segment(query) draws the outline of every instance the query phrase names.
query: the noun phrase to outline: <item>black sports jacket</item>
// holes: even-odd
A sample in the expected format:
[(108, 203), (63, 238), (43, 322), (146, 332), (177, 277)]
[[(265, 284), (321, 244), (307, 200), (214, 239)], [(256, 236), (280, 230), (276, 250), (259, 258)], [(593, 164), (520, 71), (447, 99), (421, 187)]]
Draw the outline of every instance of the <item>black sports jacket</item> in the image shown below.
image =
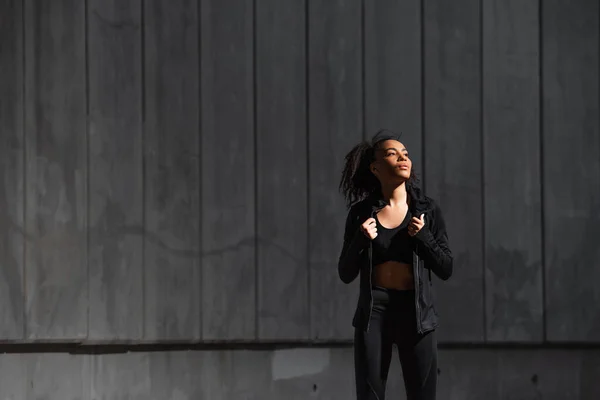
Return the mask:
[[(413, 216), (425, 215), (425, 226), (412, 238), (413, 252), (413, 271), (415, 283), (415, 298), (418, 332), (423, 333), (436, 329), (438, 323), (438, 316), (435, 307), (432, 272), (442, 280), (448, 280), (453, 272), (453, 257), (450, 249), (444, 220), (440, 208), (432, 199), (421, 194), (419, 188), (407, 188), (410, 199), (410, 210)], [(353, 205), (348, 212), (345, 226), (344, 241), (338, 264), (338, 272), (341, 280), (347, 284), (353, 281), (360, 273), (360, 290), (357, 308), (352, 322), (352, 326), (368, 331), (373, 304), (372, 297), (372, 242), (360, 231), (360, 225), (367, 219), (373, 216), (387, 204), (380, 196), (373, 195), (368, 198)]]

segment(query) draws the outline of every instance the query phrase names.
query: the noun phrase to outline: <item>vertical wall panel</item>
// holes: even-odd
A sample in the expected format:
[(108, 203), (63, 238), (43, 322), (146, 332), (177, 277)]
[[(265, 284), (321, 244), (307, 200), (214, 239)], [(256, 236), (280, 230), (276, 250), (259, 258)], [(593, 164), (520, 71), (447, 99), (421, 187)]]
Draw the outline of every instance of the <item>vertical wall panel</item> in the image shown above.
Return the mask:
[(307, 153), (306, 106), (305, 1), (285, 2), (278, 0), (256, 0), (256, 118), (257, 172), (258, 300), (258, 334), (261, 339), (304, 339), (309, 337), (309, 311), (307, 249)]
[(440, 350), (438, 357), (438, 385), (437, 392), (440, 398), (446, 400), (469, 400), (492, 399), (504, 399), (498, 395), (498, 381), (500, 377), (497, 375), (498, 365), (498, 354), (494, 351), (479, 348), (475, 351), (464, 349)]
[(366, 135), (370, 138), (378, 129), (385, 128), (402, 134), (401, 140), (408, 150), (416, 173), (422, 178), (421, 95), (422, 82), (421, 43), (421, 0), (377, 0), (379, 1), (364, 1), (365, 13), (364, 49), (365, 81), (365, 91), (364, 95), (365, 107)]
[(484, 0), (483, 5), (483, 104), (484, 126), (483, 134), (484, 182), (486, 294), (486, 324), (487, 339), (491, 341), (540, 341), (543, 337), (543, 292), (541, 250), (541, 213), (539, 97), (538, 0)]
[[(26, 395), (20, 399), (35, 400), (41, 399), (56, 400), (98, 400), (91, 392), (91, 384), (90, 363), (93, 356), (55, 353), (33, 353), (21, 355), (23, 362), (27, 370), (25, 378), (26, 386)], [(123, 370), (115, 372), (123, 375)]]
[(196, 400), (208, 398), (203, 396), (203, 390), (206, 386), (202, 372), (203, 360), (207, 358), (206, 352), (198, 351), (170, 351), (166, 352), (154, 352), (149, 354), (149, 378), (151, 399), (156, 400), (168, 399), (171, 400)]
[(597, 1), (579, 0), (567, 3), (555, 0), (543, 2), (543, 71), (543, 168), (545, 281), (546, 293), (547, 338), (552, 341), (597, 341), (600, 336), (600, 255), (600, 163), (599, 108), (599, 5)]
[[(600, 375), (600, 352), (596, 350), (584, 349), (579, 351), (580, 360), (578, 364), (577, 385), (580, 392), (584, 396), (589, 394), (590, 396), (597, 395), (600, 391), (600, 381), (598, 378)], [(572, 350), (569, 354), (569, 355), (573, 354)]]
[(201, 357), (201, 365), (202, 383), (200, 399), (234, 399), (257, 400), (268, 398), (264, 393), (272, 386), (273, 359), (271, 353), (262, 351), (234, 350), (223, 350), (216, 352), (204, 352)]
[(319, 340), (332, 339), (349, 339), (352, 335), (351, 323), (358, 296), (358, 278), (350, 285), (344, 285), (338, 277), (337, 264), (339, 253), (341, 249), (347, 210), (338, 188), (346, 154), (354, 145), (359, 143), (363, 136), (362, 79), (362, 34), (361, 27), (362, 15), (361, 0), (344, 1), (313, 0), (308, 3), (309, 47), (309, 144), (308, 151), (309, 173), (309, 245), (311, 321), (312, 337)]
[(199, 121), (200, 117), (199, 100), (199, 34), (197, 0), (146, 0), (144, 4), (145, 16), (145, 133), (145, 258), (145, 339), (198, 339), (200, 335), (200, 220)]
[[(279, 399), (294, 400), (317, 399), (356, 399), (353, 377), (353, 350), (349, 348), (343, 349), (320, 348), (297, 348), (283, 349), (265, 352), (271, 365), (271, 384), (262, 386), (258, 392), (257, 399)], [(391, 399), (398, 399), (393, 391), (395, 384), (391, 383), (388, 387), (386, 398)], [(264, 375), (256, 373), (258, 381)], [(253, 358), (258, 359), (261, 353), (257, 353)], [(248, 361), (255, 362), (259, 360), (249, 360)], [(299, 369), (301, 365), (306, 367)]]
[(450, 2), (442, 0), (425, 1), (424, 30), (425, 61), (424, 70), (424, 132), (426, 193), (439, 203), (446, 222), (450, 246), (453, 252), (455, 269), (454, 275), (448, 281), (436, 283), (437, 297), (436, 306), (440, 316), (439, 341), (483, 341), (484, 332), (482, 230), (482, 179), (481, 136), (480, 5), (478, 0), (462, 0)]
[(565, 350), (508, 350), (496, 351), (498, 358), (498, 367), (495, 373), (495, 382), (498, 387), (497, 398), (510, 398), (517, 394), (520, 398), (529, 399), (535, 398), (556, 400), (569, 399), (593, 399), (598, 396), (592, 396), (592, 391), (585, 393), (581, 391), (581, 387), (587, 382), (581, 377), (581, 353), (575, 349)]
[(89, 286), (90, 290), (89, 317), (89, 339), (141, 339), (143, 326), (143, 289), (142, 285), (143, 269), (142, 231), (143, 221), (142, 121), (141, 0), (88, 0), (88, 11), (89, 135)]
[(79, 0), (61, 0), (51, 1), (27, 0), (26, 4), (26, 59), (25, 82), (26, 110), (26, 181), (25, 186), (26, 200), (25, 211), (26, 231), (31, 237), (26, 246), (25, 272), (26, 276), (26, 334), (29, 339), (77, 339), (85, 337), (87, 330), (88, 293), (87, 288), (87, 166), (85, 48), (85, 3)]
[(202, 156), (202, 250), (203, 254), (202, 296), (203, 338), (208, 339), (245, 339), (254, 338), (256, 334), (255, 185), (255, 152), (253, 70), (253, 3), (245, 0), (201, 0), (201, 48)]
[(23, 191), (23, 158), (24, 154), (23, 143), (23, 21), (23, 1), (9, 0), (0, 2), (0, 170), (2, 174), (2, 182), (0, 186), (0, 339), (7, 340), (21, 339), (24, 333), (23, 328), (24, 302), (23, 283), (23, 248), (26, 235), (24, 230), (23, 209), (24, 200)]
[(90, 357), (90, 382), (89, 391), (91, 394), (91, 400), (110, 400), (117, 399), (140, 400), (151, 399), (149, 364), (150, 353), (131, 353), (130, 352), (119, 354), (107, 354)]
[(27, 366), (25, 360), (27, 356), (19, 354), (2, 354), (0, 357), (0, 398), (6, 400), (15, 400), (26, 399), (27, 383)]

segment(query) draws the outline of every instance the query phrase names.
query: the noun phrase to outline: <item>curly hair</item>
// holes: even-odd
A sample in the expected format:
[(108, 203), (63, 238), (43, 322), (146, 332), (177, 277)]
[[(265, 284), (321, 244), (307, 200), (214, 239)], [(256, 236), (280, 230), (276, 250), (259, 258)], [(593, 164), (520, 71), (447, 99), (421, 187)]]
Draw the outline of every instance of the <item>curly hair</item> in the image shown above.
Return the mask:
[[(370, 169), (370, 165), (375, 159), (375, 151), (385, 140), (399, 140), (400, 136), (386, 129), (382, 129), (376, 133), (370, 142), (362, 141), (355, 146), (345, 157), (345, 162), (340, 183), (339, 188), (345, 199), (347, 207), (349, 208), (356, 203), (363, 200), (373, 194), (381, 194), (381, 188), (380, 182)], [(410, 177), (406, 183), (407, 187), (415, 187), (418, 183), (418, 178), (412, 168)]]

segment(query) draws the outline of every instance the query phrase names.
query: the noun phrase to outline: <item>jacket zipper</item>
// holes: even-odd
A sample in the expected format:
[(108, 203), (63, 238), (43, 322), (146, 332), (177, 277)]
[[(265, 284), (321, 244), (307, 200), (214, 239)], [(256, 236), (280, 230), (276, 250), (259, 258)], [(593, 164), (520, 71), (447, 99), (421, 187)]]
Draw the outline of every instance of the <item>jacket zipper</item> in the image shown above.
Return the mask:
[(416, 244), (415, 255), (416, 263), (413, 263), (413, 267), (415, 280), (415, 306), (416, 310), (417, 328), (418, 333), (422, 335), (423, 328), (422, 330), (422, 325), (420, 309), (419, 304), (419, 296), (420, 292), (419, 283), (420, 279), (419, 278), (419, 266), (420, 262), (418, 254), (418, 243)]
[[(372, 279), (373, 268), (372, 261), (372, 250), (373, 248), (372, 241), (373, 240), (369, 241), (369, 281), (370, 299), (370, 303), (369, 314), (367, 322), (367, 328), (366, 332), (369, 332), (370, 324), (374, 302), (373, 302)], [(376, 211), (371, 211), (371, 216), (373, 219), (376, 212)]]

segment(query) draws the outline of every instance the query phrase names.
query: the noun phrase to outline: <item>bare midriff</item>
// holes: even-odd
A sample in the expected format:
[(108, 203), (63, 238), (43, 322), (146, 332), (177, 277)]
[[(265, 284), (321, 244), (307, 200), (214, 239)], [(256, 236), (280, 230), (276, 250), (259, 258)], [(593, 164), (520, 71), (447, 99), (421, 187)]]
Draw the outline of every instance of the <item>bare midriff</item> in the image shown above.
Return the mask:
[(374, 284), (377, 286), (389, 289), (402, 290), (414, 290), (414, 278), (411, 264), (402, 263), (394, 261), (387, 261), (374, 267)]

